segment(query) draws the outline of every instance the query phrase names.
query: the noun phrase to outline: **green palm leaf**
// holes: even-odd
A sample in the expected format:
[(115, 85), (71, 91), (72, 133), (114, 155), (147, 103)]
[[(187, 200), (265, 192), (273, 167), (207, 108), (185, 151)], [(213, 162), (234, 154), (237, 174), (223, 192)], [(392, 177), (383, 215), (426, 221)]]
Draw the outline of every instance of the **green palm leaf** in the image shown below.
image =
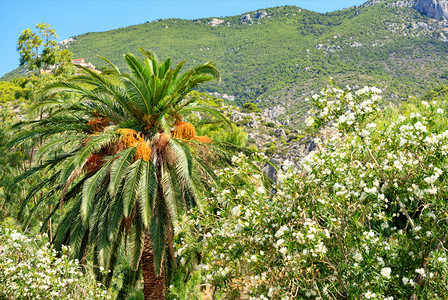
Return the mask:
[(150, 227), (150, 232), (154, 257), (154, 264), (155, 272), (158, 276), (160, 274), (162, 259), (165, 247), (166, 237), (166, 229), (168, 217), (169, 213), (164, 198), (162, 187), (159, 185), (154, 203), (153, 210)]
[(134, 205), (135, 199), (138, 193), (138, 189), (143, 168), (144, 162), (141, 158), (132, 164), (128, 169), (128, 171), (126, 175), (126, 179), (123, 190), (123, 214), (125, 218), (129, 217), (131, 210)]
[(88, 179), (86, 181), (83, 187), (82, 194), (82, 200), (81, 211), (82, 221), (86, 224), (89, 218), (92, 211), (93, 204), (95, 196), (98, 192), (99, 188), (104, 184), (105, 176), (109, 173), (111, 161), (109, 160), (104, 163), (104, 164), (98, 172)]
[(90, 136), (87, 143), (77, 154), (75, 164), (76, 162), (76, 166), (83, 164), (88, 157), (104, 148), (117, 142), (118, 140), (118, 136), (114, 131), (110, 133), (104, 133), (96, 135)]
[(110, 171), (109, 193), (112, 198), (116, 195), (119, 186), (123, 180), (126, 169), (130, 166), (133, 161), (133, 158), (136, 150), (135, 146), (121, 151), (117, 158), (112, 164)]
[(155, 168), (151, 162), (144, 162), (143, 172), (140, 183), (139, 188), (139, 205), (141, 217), (142, 223), (143, 221), (144, 228), (149, 228), (152, 213), (152, 209), (157, 188), (157, 182), (155, 172)]
[(144, 232), (143, 225), (140, 219), (139, 218), (139, 214), (135, 215), (135, 220), (134, 225), (131, 229), (131, 230), (129, 238), (130, 242), (129, 246), (130, 250), (129, 252), (130, 258), (130, 265), (132, 270), (137, 270), (141, 258), (142, 252), (142, 248), (144, 236)]

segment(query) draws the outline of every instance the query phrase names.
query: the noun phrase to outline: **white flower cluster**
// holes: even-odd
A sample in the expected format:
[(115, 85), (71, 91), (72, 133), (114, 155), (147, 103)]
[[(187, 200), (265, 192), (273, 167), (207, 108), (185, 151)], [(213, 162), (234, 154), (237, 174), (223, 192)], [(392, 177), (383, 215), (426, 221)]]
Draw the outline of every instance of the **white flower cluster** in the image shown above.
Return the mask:
[(49, 248), (49, 244), (43, 242), (43, 237), (28, 238), (24, 235), (14, 230), (0, 226), (0, 298), (11, 299), (113, 299), (112, 294), (107, 291), (104, 287), (97, 283), (91, 271), (85, 273), (81, 272), (78, 260), (69, 260), (66, 254), (69, 250), (68, 247), (63, 247), (62, 253), (58, 254), (53, 249)]
[[(231, 168), (216, 172), (219, 183), (202, 208), (207, 212), (190, 220), (199, 235), (204, 257), (200, 271), (203, 282), (217, 286), (225, 293), (232, 295), (243, 292), (253, 298), (331, 299), (332, 295), (348, 294), (354, 299), (408, 299), (416, 292), (419, 298), (448, 298), (448, 269), (446, 247), (434, 248), (446, 235), (445, 221), (448, 191), (447, 181), (448, 159), (448, 118), (435, 112), (448, 110), (444, 103), (429, 103), (421, 110), (413, 106), (404, 116), (391, 109), (385, 118), (375, 114), (380, 92), (374, 88), (364, 88), (358, 91), (329, 89), (313, 96), (311, 101), (320, 105), (316, 111), (336, 123), (345, 125), (341, 127), (345, 134), (327, 143), (303, 159), (299, 171), (287, 163), (279, 171), (279, 181), (271, 188), (258, 192), (263, 176), (253, 170), (243, 157)], [(200, 247), (191, 239), (183, 241), (179, 247)], [(323, 124), (317, 113), (313, 119), (315, 128)], [(421, 284), (417, 277), (424, 278), (424, 288), (416, 286)], [(352, 130), (347, 130), (352, 118), (350, 114), (354, 115)], [(346, 105), (337, 110), (337, 103)], [(192, 252), (184, 251), (182, 257)]]
[(379, 111), (378, 103), (382, 98), (380, 95), (382, 91), (375, 87), (368, 87), (366, 86), (354, 92), (349, 88), (343, 89), (332, 87), (328, 87), (319, 93), (312, 96), (312, 102), (315, 107), (308, 112), (309, 116), (305, 119), (305, 126), (318, 129), (331, 122), (334, 127), (347, 132), (353, 130), (362, 132), (362, 135), (367, 136), (370, 134), (368, 129), (359, 128), (359, 122), (365, 120), (373, 113)]

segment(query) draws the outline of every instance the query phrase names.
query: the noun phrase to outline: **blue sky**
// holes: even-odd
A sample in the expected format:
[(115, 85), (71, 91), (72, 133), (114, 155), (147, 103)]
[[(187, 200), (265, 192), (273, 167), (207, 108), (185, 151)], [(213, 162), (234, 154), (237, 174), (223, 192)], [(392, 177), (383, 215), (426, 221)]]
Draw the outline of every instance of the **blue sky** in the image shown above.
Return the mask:
[(286, 5), (292, 5), (319, 12), (328, 12), (362, 4), (366, 0), (278, 0), (274, 1), (258, 0), (198, 0), (194, 1), (186, 0), (179, 0), (121, 1), (117, 0), (111, 1), (107, 0), (95, 1), (71, 1), (53, 0), (47, 1), (29, 0), (25, 1), (21, 0), (0, 0), (0, 36), (1, 40), (0, 55), (0, 77), (17, 67), (19, 63), (19, 57), (16, 47), (17, 40), (22, 30), (29, 28), (34, 29), (37, 23), (46, 22), (56, 29), (59, 36), (58, 41), (88, 32), (104, 31), (138, 24), (159, 19), (172, 18), (193, 19), (197, 18), (231, 16), (263, 8)]

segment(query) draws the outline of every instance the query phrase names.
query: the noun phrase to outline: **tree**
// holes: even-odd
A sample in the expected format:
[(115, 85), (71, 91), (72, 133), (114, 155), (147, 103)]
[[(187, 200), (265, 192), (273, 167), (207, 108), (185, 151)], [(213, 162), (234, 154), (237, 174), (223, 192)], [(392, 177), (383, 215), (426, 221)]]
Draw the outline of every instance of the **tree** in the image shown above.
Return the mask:
[[(184, 98), (190, 91), (201, 83), (221, 78), (214, 65), (207, 63), (180, 74), (184, 61), (172, 69), (170, 58), (159, 64), (152, 53), (141, 49), (145, 58), (143, 62), (131, 54), (124, 55), (131, 74), (122, 73), (111, 63), (112, 70), (99, 74), (83, 67), (84, 74), (75, 76), (68, 80), (51, 83), (40, 91), (40, 99), (48, 99), (39, 104), (39, 108), (47, 109), (48, 118), (21, 124), (30, 128), (16, 135), (10, 144), (16, 144), (29, 139), (41, 138), (46, 141), (38, 152), (51, 154), (46, 161), (19, 177), (17, 181), (41, 170), (50, 175), (31, 191), (35, 192), (45, 186), (55, 185), (47, 195), (61, 193), (61, 205), (62, 217), (53, 239), (57, 250), (64, 244), (70, 245), (73, 256), (81, 260), (86, 257), (89, 247), (93, 249), (93, 260), (100, 266), (112, 270), (106, 278), (98, 273), (98, 278), (108, 285), (112, 277), (117, 250), (123, 241), (128, 241), (132, 269), (136, 270), (140, 265), (143, 271), (145, 299), (164, 299), (165, 268), (175, 264), (172, 241), (173, 227), (179, 215), (196, 205), (198, 197), (197, 191), (207, 178), (213, 177), (210, 167), (211, 163), (219, 161), (228, 162), (230, 158), (205, 136), (196, 136), (194, 126), (183, 121), (183, 116), (194, 111), (209, 114), (228, 123), (227, 119), (213, 108), (195, 102), (193, 98)], [(47, 218), (58, 213), (56, 207)], [(210, 150), (216, 150), (212, 156)]]
[(52, 28), (48, 23), (38, 23), (36, 26), (40, 33), (35, 33), (29, 28), (24, 30), (19, 37), (17, 45), (17, 49), (20, 55), (20, 66), (27, 65), (28, 69), (33, 70), (47, 69), (49, 65), (53, 65), (61, 61), (61, 50), (60, 52), (56, 41), (57, 37), (56, 30)]

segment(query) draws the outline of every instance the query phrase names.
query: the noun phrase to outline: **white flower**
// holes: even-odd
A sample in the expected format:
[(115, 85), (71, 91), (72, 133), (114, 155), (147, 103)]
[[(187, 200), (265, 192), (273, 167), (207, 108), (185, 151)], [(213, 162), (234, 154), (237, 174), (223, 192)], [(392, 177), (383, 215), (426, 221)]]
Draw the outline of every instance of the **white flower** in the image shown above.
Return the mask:
[(22, 238), (22, 234), (15, 232), (16, 233), (12, 233), (10, 236), (10, 237), (13, 241), (16, 240), (20, 239)]
[(447, 261), (448, 260), (444, 257), (440, 257), (439, 256), (438, 261), (443, 263)]
[(235, 206), (232, 210), (232, 214), (236, 217), (238, 217), (240, 215), (241, 211), (241, 205), (237, 205), (239, 206)]
[(259, 186), (256, 190), (256, 192), (260, 194), (264, 194), (265, 192), (265, 190), (263, 186)]
[(347, 121), (347, 117), (345, 115), (341, 115), (338, 119), (338, 123), (340, 123), (341, 124), (346, 122)]
[(276, 232), (274, 236), (276, 237), (274, 238), (280, 238), (284, 233), (284, 232), (288, 230), (288, 227), (286, 225), (282, 225), (284, 226), (281, 226), (279, 230)]
[(391, 268), (387, 267), (383, 268), (382, 268), (380, 272), (382, 276), (388, 279), (390, 278), (391, 270)]
[(313, 126), (314, 122), (314, 118), (312, 117), (308, 117), (307, 119), (306, 117), (305, 123), (307, 127), (309, 127)]
[(358, 263), (362, 261), (363, 259), (362, 255), (358, 252), (357, 252), (353, 255), (353, 259), (358, 262)]
[(420, 269), (416, 269), (415, 272), (419, 274), (424, 277), (425, 277), (425, 270), (422, 268), (418, 268)]
[(281, 246), (284, 242), (284, 239), (280, 239), (276, 242), (275, 246), (277, 247)]
[(423, 132), (427, 132), (427, 130), (425, 126), (420, 122), (416, 122), (414, 126), (415, 129), (420, 131)]

